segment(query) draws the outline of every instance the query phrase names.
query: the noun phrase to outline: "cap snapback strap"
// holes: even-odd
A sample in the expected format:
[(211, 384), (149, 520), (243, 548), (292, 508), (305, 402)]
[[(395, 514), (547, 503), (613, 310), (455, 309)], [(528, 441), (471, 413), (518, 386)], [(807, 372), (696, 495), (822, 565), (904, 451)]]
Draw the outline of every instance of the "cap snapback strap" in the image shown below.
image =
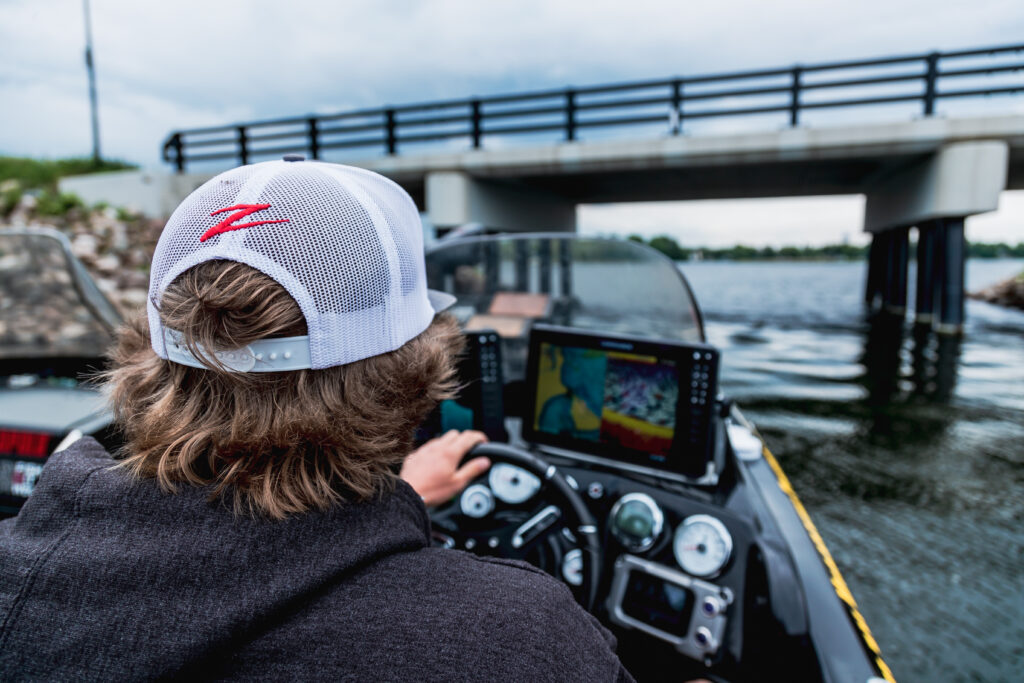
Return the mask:
[[(256, 340), (244, 347), (228, 350), (218, 350), (212, 354), (222, 366), (233, 372), (275, 372), (308, 369), (312, 368), (308, 335), (290, 337)], [(182, 333), (167, 328), (166, 350), (168, 360), (185, 366), (207, 369), (217, 364), (213, 361), (203, 362), (193, 354), (184, 342)], [(206, 355), (206, 350), (199, 346), (200, 353)]]

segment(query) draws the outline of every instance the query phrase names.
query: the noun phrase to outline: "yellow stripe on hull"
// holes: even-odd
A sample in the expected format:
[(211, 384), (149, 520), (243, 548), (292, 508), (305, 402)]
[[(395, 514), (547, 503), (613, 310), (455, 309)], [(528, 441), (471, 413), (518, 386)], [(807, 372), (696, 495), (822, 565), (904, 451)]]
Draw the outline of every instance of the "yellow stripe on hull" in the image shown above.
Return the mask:
[(791, 501), (803, 525), (827, 568), (831, 582), (837, 595), (847, 607), (866, 645), (874, 656), (876, 665), (882, 676), (891, 683), (896, 683), (892, 673), (883, 659), (878, 645), (860, 611), (854, 598), (817, 529), (781, 467), (766, 445), (763, 451), (766, 460), (776, 476), (780, 488)]

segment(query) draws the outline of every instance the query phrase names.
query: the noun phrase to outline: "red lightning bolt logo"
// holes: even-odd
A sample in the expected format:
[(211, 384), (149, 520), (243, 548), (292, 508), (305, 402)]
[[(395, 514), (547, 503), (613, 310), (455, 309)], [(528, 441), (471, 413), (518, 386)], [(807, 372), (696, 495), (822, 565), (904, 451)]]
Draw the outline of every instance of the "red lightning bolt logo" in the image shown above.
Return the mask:
[(203, 242), (212, 237), (222, 233), (260, 225), (289, 222), (288, 219), (267, 220), (236, 224), (236, 222), (254, 213), (270, 208), (271, 204), (239, 204), (220, 209), (210, 213), (211, 217), (230, 211), (235, 211), (219, 223), (210, 228), (198, 239)]

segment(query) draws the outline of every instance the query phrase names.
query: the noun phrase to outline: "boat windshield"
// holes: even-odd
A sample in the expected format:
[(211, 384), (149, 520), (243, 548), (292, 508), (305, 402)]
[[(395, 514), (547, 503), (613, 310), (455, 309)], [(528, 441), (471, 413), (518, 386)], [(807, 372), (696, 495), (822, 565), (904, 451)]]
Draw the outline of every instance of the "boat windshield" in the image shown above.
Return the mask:
[[(658, 252), (635, 242), (555, 233), (488, 236), (463, 238), (438, 245), (426, 254), (429, 287), (455, 295), (459, 299), (452, 312), (467, 331), (493, 329), (505, 340), (506, 354), (520, 350), (525, 361), (525, 342), (532, 320), (587, 330), (689, 342), (703, 342), (704, 334), (699, 310), (687, 283), (676, 264)], [(506, 365), (518, 366), (514, 359), (506, 357)]]
[(111, 343), (119, 317), (111, 303), (100, 293), (80, 262), (72, 255), (66, 237), (51, 229), (0, 230), (0, 359), (59, 357), (97, 358), (103, 355)]

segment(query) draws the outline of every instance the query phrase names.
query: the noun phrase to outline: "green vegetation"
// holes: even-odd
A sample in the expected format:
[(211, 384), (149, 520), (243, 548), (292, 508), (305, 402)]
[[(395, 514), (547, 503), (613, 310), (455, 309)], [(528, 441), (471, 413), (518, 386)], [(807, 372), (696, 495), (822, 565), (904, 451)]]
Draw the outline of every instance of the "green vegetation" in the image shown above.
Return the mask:
[(74, 158), (50, 160), (41, 160), (26, 158), (0, 156), (0, 183), (9, 180), (17, 181), (22, 190), (37, 189), (55, 191), (58, 178), (65, 176), (132, 169), (138, 166), (124, 162), (112, 160), (102, 160), (97, 163), (90, 158)]
[(0, 217), (7, 217), (18, 204), (24, 192), (36, 196), (36, 212), (43, 216), (64, 216), (69, 210), (86, 208), (76, 195), (58, 193), (57, 184), (60, 177), (138, 168), (126, 162), (102, 160), (96, 163), (90, 158), (73, 158), (50, 160), (0, 156)]
[(37, 200), (36, 211), (39, 215), (46, 216), (62, 216), (68, 213), (72, 208), (85, 208), (82, 201), (76, 194), (63, 193), (59, 193), (48, 191), (43, 191), (38, 195)]
[(0, 217), (8, 215), (20, 201), (22, 194), (20, 187), (15, 186), (0, 189)]
[[(828, 245), (817, 247), (801, 247), (787, 246), (778, 248), (770, 247), (757, 248), (744, 245), (722, 248), (694, 247), (683, 247), (672, 237), (661, 235), (647, 240), (636, 234), (628, 236), (629, 240), (649, 245), (674, 260), (687, 260), (694, 257), (709, 260), (751, 261), (758, 260), (811, 261), (862, 260), (866, 258), (867, 247), (848, 245)], [(981, 243), (968, 243), (968, 256), (972, 258), (1024, 258), (1024, 241), (1015, 245), (1000, 243), (993, 244)], [(916, 255), (913, 247), (910, 251), (911, 260)]]
[(968, 243), (968, 256), (975, 258), (1020, 258), (1024, 257), (1024, 243), (1018, 243), (1016, 246), (1005, 243)]

